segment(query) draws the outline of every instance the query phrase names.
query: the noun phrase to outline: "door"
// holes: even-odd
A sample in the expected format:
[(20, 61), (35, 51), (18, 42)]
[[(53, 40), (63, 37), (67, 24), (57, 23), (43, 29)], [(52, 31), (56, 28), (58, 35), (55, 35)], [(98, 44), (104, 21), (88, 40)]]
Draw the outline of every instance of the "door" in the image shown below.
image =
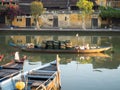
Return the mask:
[(94, 29), (98, 28), (98, 19), (96, 18), (92, 18), (92, 29)]
[(0, 24), (5, 24), (5, 15), (0, 15)]
[(53, 19), (53, 27), (58, 27), (58, 16), (54, 16)]
[(26, 18), (26, 27), (30, 27), (31, 25), (31, 18)]

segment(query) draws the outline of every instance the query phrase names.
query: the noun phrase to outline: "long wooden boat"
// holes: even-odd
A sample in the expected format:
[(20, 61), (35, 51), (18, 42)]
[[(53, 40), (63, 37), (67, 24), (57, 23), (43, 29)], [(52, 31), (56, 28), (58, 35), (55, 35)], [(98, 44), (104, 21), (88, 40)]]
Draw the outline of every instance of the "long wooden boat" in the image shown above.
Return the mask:
[(111, 47), (101, 47), (97, 48), (83, 49), (78, 49), (74, 47), (70, 49), (46, 49), (38, 47), (36, 48), (37, 47), (29, 48), (25, 46), (19, 46), (21, 45), (17, 46), (16, 44), (12, 43), (10, 45), (14, 47), (18, 47), (19, 48), (23, 51), (30, 52), (34, 52), (47, 53), (71, 53), (76, 54), (74, 53), (78, 54), (81, 53), (79, 54), (92, 53), (99, 53), (104, 52), (111, 49)]
[(19, 62), (12, 61), (4, 65), (0, 66), (0, 83), (5, 80), (10, 78), (18, 74), (20, 74), (18, 73), (22, 70), (23, 66), (23, 63)]
[(55, 49), (47, 49), (33, 48), (27, 48), (25, 47), (20, 49), (22, 49), (22, 51), (32, 52), (36, 52), (47, 53), (99, 53), (104, 52), (112, 48), (110, 47), (104, 47), (91, 49), (83, 49), (85, 50), (79, 49), (69, 49), (71, 50), (64, 49), (66, 50), (59, 49), (53, 50)]
[[(54, 89), (56, 88), (60, 88), (60, 73), (58, 65), (58, 61), (56, 60), (54, 61), (39, 67), (33, 69), (29, 71), (24, 72), (13, 77), (5, 81), (0, 84), (0, 88), (3, 90), (17, 90), (15, 89), (24, 90), (22, 89), (27, 90), (56, 90)], [(59, 89), (56, 89), (57, 90)]]

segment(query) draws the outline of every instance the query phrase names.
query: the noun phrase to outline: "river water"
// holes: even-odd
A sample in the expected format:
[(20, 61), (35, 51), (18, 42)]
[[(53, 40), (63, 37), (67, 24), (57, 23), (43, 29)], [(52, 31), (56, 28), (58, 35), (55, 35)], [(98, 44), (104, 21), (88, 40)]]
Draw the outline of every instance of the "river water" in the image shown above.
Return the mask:
[(15, 52), (18, 51), (20, 52), (20, 57), (24, 56), (22, 55), (27, 55), (30, 62), (34, 62), (32, 64), (35, 62), (41, 62), (41, 65), (47, 63), (48, 63), (56, 59), (56, 55), (57, 53), (52, 54), (48, 53), (36, 53), (24, 52), (16, 48), (9, 46), (9, 42), (13, 42), (18, 44), (33, 43), (40, 45), (43, 40), (63, 40), (61, 41), (69, 40), (71, 41), (73, 45), (78, 45), (80, 46), (88, 43), (92, 46), (113, 46), (112, 51), (115, 51), (111, 53), (111, 51), (105, 52), (105, 54), (88, 54), (90, 55), (84, 54), (59, 54), (60, 59), (61, 79), (61, 90), (120, 90), (120, 85), (119, 87), (120, 79), (120, 37), (118, 36), (81, 36), (77, 34), (75, 35), (68, 35), (64, 36), (60, 35), (61, 36), (55, 35), (30, 35), (14, 35), (0, 36), (0, 54), (4, 54), (5, 56), (1, 62), (0, 61), (0, 65), (4, 64), (8, 62), (12, 59)]

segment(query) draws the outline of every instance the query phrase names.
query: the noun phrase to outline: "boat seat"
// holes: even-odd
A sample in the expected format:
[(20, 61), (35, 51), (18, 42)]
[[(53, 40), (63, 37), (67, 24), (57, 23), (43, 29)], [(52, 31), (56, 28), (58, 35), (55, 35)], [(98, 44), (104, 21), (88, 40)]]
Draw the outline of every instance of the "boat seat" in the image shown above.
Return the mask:
[(7, 72), (0, 72), (0, 77), (1, 77)]
[(29, 75), (33, 75), (46, 76), (51, 76), (55, 73), (53, 72), (41, 72), (37, 71), (33, 71), (29, 73)]
[(6, 69), (12, 69), (19, 70), (23, 68), (23, 65), (21, 64), (17, 64), (19, 63), (11, 65), (4, 66), (1, 68)]
[(3, 69), (12, 69), (19, 70), (23, 68), (19, 67), (3, 67)]
[(2, 69), (1, 71), (0, 69), (0, 74), (1, 72), (5, 72), (8, 73), (6, 72), (11, 73), (18, 72), (20, 70), (8, 69)]
[(30, 78), (35, 79), (47, 79), (51, 77), (52, 76), (46, 76), (42, 75), (44, 76), (36, 75), (27, 75), (28, 79), (32, 79)]
[(43, 73), (41, 72), (45, 73), (43, 72), (50, 73), (55, 73), (57, 71), (53, 71), (45, 70), (32, 70), (32, 72), (38, 72)]
[(31, 90), (36, 90), (36, 88), (38, 88), (39, 87), (39, 89), (38, 90), (43, 90), (42, 88), (44, 88), (41, 86), (41, 87), (39, 87), (41, 85), (43, 84), (41, 82), (34, 82), (34, 83), (33, 82), (30, 88)]
[(52, 71), (56, 71), (57, 69), (55, 65), (50, 65), (52, 66), (45, 67), (38, 70), (43, 70)]
[(0, 75), (0, 82), (6, 79), (14, 76), (18, 74), (19, 72), (10, 73), (8, 72), (4, 72), (3, 75)]
[(40, 81), (34, 81), (31, 86), (32, 87), (37, 87), (41, 85), (42, 84), (44, 83)]
[(17, 70), (7, 69), (3, 69), (1, 70), (0, 71), (0, 78), (3, 78), (12, 76), (18, 74), (20, 72)]

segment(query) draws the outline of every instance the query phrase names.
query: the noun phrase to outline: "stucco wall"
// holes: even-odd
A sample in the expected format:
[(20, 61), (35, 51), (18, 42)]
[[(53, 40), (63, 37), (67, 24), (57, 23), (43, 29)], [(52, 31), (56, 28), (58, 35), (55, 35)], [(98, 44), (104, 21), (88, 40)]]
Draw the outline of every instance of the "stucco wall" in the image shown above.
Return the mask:
[[(82, 28), (82, 15), (76, 14), (78, 13), (75, 13), (71, 14), (58, 14), (56, 15), (58, 19), (58, 27), (63, 28)], [(53, 27), (54, 17), (54, 15), (50, 14), (45, 14), (39, 17), (39, 23), (40, 27), (49, 28)], [(92, 28), (92, 26), (91, 22), (92, 18), (97, 18), (98, 20), (98, 27), (102, 26), (101, 25), (101, 19), (97, 16), (99, 15), (90, 15), (85, 17), (85, 22), (86, 28)], [(15, 18), (12, 24), (15, 26), (22, 27), (26, 27), (26, 18), (28, 18), (28, 17), (22, 16), (23, 17), (19, 17)], [(31, 25), (29, 26), (33, 26), (35, 25), (34, 18), (30, 16), (29, 16), (30, 19), (31, 17)], [(21, 19), (21, 21), (17, 20), (20, 19)]]

